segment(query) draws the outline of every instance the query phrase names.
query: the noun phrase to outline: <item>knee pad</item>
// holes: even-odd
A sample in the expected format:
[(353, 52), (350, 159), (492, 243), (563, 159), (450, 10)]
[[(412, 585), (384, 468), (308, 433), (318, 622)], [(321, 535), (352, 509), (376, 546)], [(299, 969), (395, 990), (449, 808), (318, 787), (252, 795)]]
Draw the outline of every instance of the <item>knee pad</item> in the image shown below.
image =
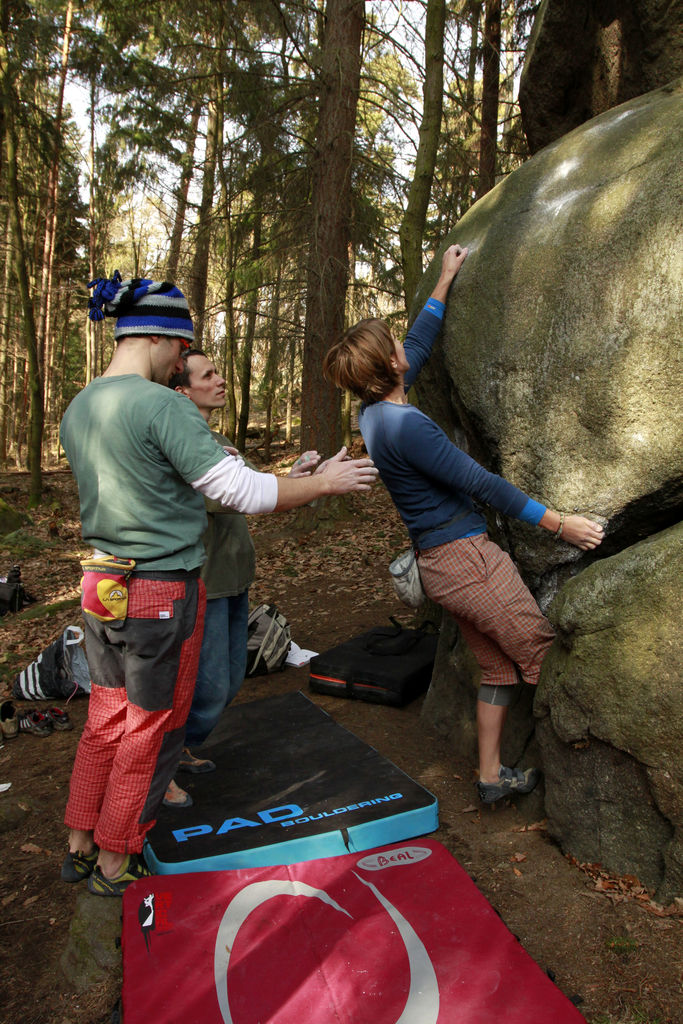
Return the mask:
[(510, 706), (513, 701), (514, 695), (517, 688), (516, 685), (497, 685), (481, 684), (478, 691), (478, 700), (484, 703), (497, 706)]

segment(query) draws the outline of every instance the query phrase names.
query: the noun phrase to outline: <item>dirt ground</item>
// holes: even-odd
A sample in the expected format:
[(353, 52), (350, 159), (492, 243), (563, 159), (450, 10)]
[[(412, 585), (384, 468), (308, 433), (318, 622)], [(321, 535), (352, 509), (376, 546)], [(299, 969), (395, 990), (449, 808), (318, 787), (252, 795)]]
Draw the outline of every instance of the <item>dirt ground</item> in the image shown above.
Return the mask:
[[(247, 701), (301, 689), (327, 712), (438, 797), (440, 826), (434, 836), (457, 858), (523, 946), (592, 1024), (679, 1024), (683, 1019), (681, 980), (681, 906), (658, 907), (634, 879), (611, 876), (598, 865), (578, 865), (551, 841), (541, 822), (527, 822), (521, 803), (484, 808), (476, 800), (474, 769), (430, 729), (420, 717), (421, 699), (401, 710), (310, 694), (307, 669), (290, 669), (275, 675), (246, 681), (237, 701)], [(0, 1019), (7, 1024), (108, 1024), (118, 1000), (120, 978), (115, 974), (92, 991), (80, 995), (70, 989), (58, 965), (81, 886), (61, 884), (59, 870), (66, 846), (62, 818), (74, 752), (87, 711), (87, 698), (76, 698), (67, 707), (76, 728), (42, 738), (23, 734), (0, 749), (0, 781), (13, 784), (0, 798)], [(404, 546), (404, 534), (384, 489), (377, 486), (371, 495), (352, 498), (347, 516), (329, 532), (301, 533), (297, 513), (253, 519), (259, 573), (250, 594), (253, 602), (274, 601), (290, 620), (294, 640), (302, 647), (320, 652), (373, 626), (387, 624), (389, 614), (410, 625), (413, 615), (394, 598), (387, 572), (388, 560)], [(46, 505), (30, 513), (33, 521), (0, 548), (0, 574), (19, 561), (27, 590), (37, 601), (26, 612), (0, 619), (0, 697), (9, 697), (13, 677), (68, 625), (78, 622), (78, 560), (83, 554), (73, 482), (67, 470), (46, 474)], [(26, 509), (27, 477), (21, 473), (0, 476), (0, 496), (17, 508)], [(296, 455), (282, 452), (282, 466)], [(18, 707), (41, 708), (19, 700)]]

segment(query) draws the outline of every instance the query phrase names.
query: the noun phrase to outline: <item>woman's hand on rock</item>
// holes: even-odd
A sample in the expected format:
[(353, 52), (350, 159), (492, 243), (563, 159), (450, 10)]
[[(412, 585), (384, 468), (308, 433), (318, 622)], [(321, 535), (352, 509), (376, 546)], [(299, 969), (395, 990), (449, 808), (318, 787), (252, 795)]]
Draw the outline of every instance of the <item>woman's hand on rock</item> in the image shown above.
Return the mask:
[(579, 515), (566, 515), (564, 521), (560, 539), (584, 550), (592, 550), (599, 546), (604, 538), (604, 529), (599, 523)]
[(468, 248), (462, 248), (459, 244), (455, 244), (448, 247), (443, 256), (442, 263), (442, 277), (448, 277), (451, 281), (457, 274), (468, 253)]

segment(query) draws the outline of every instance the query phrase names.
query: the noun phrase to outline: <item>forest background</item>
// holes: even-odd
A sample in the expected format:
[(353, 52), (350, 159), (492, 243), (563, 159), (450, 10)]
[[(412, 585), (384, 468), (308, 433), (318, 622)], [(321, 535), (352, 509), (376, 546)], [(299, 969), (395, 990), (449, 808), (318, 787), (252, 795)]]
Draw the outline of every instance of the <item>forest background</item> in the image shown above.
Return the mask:
[(30, 470), (32, 505), (42, 500), (42, 470), (60, 465), (59, 421), (72, 396), (107, 365), (113, 345), (111, 325), (87, 321), (87, 282), (119, 269), (123, 276), (174, 280), (189, 298), (198, 340), (226, 380), (226, 407), (219, 427), (244, 451), (249, 422), (258, 418), (264, 429), (265, 458), (278, 431), (289, 441), (300, 409), (300, 444), (328, 454), (350, 439), (350, 402), (322, 380), (320, 365), (325, 351), (345, 325), (365, 316), (387, 317), (401, 333), (425, 263), (471, 204), (528, 156), (515, 93), (536, 4), (523, 0), (299, 0), (209, 0), (103, 4), (86, 0), (2, 0), (0, 19), (0, 183), (0, 467)]

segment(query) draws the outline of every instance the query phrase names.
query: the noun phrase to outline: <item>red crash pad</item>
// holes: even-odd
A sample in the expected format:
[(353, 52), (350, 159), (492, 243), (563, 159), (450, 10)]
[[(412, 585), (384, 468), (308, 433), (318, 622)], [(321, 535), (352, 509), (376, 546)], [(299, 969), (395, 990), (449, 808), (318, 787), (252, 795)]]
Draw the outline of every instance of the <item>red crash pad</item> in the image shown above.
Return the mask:
[(377, 850), (289, 865), (216, 872), (155, 876), (130, 885), (123, 900), (123, 1018), (127, 1024), (411, 1024), (575, 1024), (585, 1019), (518, 943), (455, 859), (438, 842), (424, 839), (388, 846)]

